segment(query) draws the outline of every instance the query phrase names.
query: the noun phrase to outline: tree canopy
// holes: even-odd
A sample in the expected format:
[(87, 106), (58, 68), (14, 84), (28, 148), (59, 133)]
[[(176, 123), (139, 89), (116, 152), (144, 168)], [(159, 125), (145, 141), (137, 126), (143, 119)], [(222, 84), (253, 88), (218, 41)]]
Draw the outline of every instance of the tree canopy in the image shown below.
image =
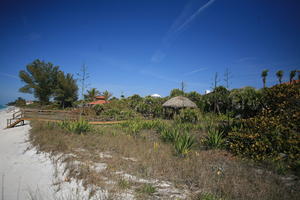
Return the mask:
[(31, 63), (26, 66), (26, 70), (21, 70), (19, 73), (20, 80), (26, 84), (18, 90), (21, 92), (32, 94), (38, 99), (41, 104), (46, 104), (49, 102), (50, 98), (54, 98), (55, 100), (59, 101), (62, 107), (71, 106), (73, 101), (77, 101), (77, 94), (78, 88), (76, 82), (71, 74), (66, 74), (59, 70), (59, 66), (54, 66), (51, 62), (46, 62), (36, 59)]

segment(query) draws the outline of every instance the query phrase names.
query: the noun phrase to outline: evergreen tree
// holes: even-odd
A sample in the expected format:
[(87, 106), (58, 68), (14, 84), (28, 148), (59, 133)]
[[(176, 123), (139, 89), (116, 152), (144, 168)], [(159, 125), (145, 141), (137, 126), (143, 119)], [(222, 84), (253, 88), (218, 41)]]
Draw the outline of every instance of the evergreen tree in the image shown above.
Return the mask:
[(78, 87), (76, 83), (76, 81), (73, 77), (73, 75), (69, 74), (70, 73), (64, 74), (61, 70), (58, 74), (57, 81), (57, 86), (54, 92), (55, 97), (54, 99), (60, 102), (61, 107), (63, 107), (63, 108), (72, 106), (72, 103), (77, 100), (78, 96)]

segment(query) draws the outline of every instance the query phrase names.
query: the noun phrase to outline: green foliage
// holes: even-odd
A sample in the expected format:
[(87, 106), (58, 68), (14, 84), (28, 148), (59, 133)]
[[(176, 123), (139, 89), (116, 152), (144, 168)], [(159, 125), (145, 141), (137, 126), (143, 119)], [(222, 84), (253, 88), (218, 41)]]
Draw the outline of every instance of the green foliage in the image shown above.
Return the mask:
[(202, 98), (201, 94), (197, 93), (199, 92), (193, 91), (191, 92), (190, 92), (186, 94), (187, 98), (194, 102), (198, 107), (199, 108), (203, 107), (202, 106)]
[(26, 85), (19, 89), (20, 92), (34, 94), (35, 97), (39, 99), (39, 101), (43, 104), (48, 103), (51, 96), (52, 96), (57, 85), (57, 75), (59, 71), (59, 67), (55, 65), (54, 67), (52, 63), (46, 63), (37, 59), (30, 64), (26, 66), (26, 71), (22, 70), (19, 72), (19, 76), (21, 80)]
[[(228, 132), (229, 149), (233, 152), (237, 154), (249, 157), (255, 160), (263, 160), (270, 159), (275, 160), (282, 159), (294, 166), (295, 161), (300, 160), (300, 138), (299, 134), (300, 130), (300, 85), (299, 83), (295, 84), (285, 84), (277, 85), (271, 88), (264, 89), (263, 94), (264, 109), (255, 117), (239, 121), (241, 126), (237, 126)], [(278, 155), (281, 154), (287, 155), (284, 158)]]
[(148, 96), (148, 97), (143, 98), (142, 100), (132, 104), (136, 106), (133, 109), (140, 113), (145, 117), (155, 118), (156, 117), (162, 117), (163, 115), (163, 109), (162, 105), (164, 100), (161, 98), (156, 98)]
[(177, 136), (177, 137), (174, 142), (174, 146), (177, 154), (181, 156), (183, 156), (187, 155), (190, 151), (192, 147), (195, 142), (194, 137), (193, 137), (186, 132), (182, 135)]
[(204, 144), (208, 147), (213, 149), (217, 149), (221, 148), (224, 144), (223, 133), (222, 131), (218, 130), (215, 128), (210, 128), (208, 131), (208, 135), (206, 136), (204, 140)]
[(69, 121), (65, 120), (60, 122), (58, 122), (58, 126), (69, 131), (70, 132), (79, 134), (86, 133), (92, 130), (92, 126), (88, 123), (89, 122), (83, 119), (81, 119), (77, 121)]
[(163, 128), (165, 129), (162, 129), (160, 133), (161, 137), (164, 142), (168, 142), (173, 143), (178, 140), (179, 136), (179, 130), (177, 129)]
[(105, 90), (103, 93), (103, 95), (106, 101), (107, 101), (112, 97), (112, 93), (108, 92), (110, 91)]
[(87, 94), (84, 95), (84, 100), (88, 102), (90, 102), (95, 101), (97, 96), (101, 94), (100, 93), (96, 88), (92, 88), (89, 90), (87, 90)]
[(284, 72), (281, 70), (280, 70), (276, 72), (276, 75), (280, 84), (282, 83), (282, 79)]
[(142, 186), (136, 189), (136, 192), (144, 194), (151, 195), (156, 192), (156, 188), (151, 184), (143, 184)]
[(235, 117), (239, 116), (242, 118), (247, 118), (255, 116), (257, 113), (261, 111), (262, 107), (261, 100), (262, 96), (262, 92), (258, 91), (251, 87), (243, 87), (245, 88), (238, 89), (234, 89), (231, 91), (229, 96), (231, 100), (231, 111), (233, 116)]
[(192, 109), (188, 108), (186, 109), (181, 109), (179, 115), (176, 115), (175, 117), (175, 121), (179, 123), (197, 123), (199, 121), (200, 117), (199, 111), (195, 109)]
[(170, 96), (170, 97), (183, 96), (185, 96), (185, 94), (182, 90), (178, 89), (173, 89), (172, 91), (171, 89)]
[(57, 83), (54, 93), (55, 98), (54, 99), (60, 102), (61, 107), (65, 108), (66, 107), (71, 107), (72, 105), (77, 99), (78, 85), (77, 87), (76, 81), (71, 74), (67, 73), (68, 74), (64, 74), (64, 72), (60, 71), (57, 76)]
[(21, 107), (26, 105), (26, 100), (21, 97), (18, 97), (15, 101), (11, 102), (10, 102), (6, 105), (12, 106), (16, 106)]
[(212, 112), (220, 114), (223, 113), (223, 114), (227, 113), (229, 108), (230, 108), (231, 101), (229, 97), (230, 92), (224, 87), (222, 86), (218, 86), (220, 87), (216, 87), (213, 92), (210, 93), (203, 96), (202, 99), (202, 106), (203, 111), (208, 112)]

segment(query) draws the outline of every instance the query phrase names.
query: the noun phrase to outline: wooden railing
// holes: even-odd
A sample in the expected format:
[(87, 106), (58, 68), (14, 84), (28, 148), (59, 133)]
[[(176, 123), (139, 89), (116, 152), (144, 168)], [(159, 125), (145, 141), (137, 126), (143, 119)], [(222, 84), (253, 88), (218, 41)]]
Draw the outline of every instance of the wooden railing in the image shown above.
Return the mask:
[(19, 123), (22, 122), (23, 125), (24, 123), (24, 112), (21, 110), (18, 111), (14, 113), (13, 112), (13, 117), (9, 119), (7, 119), (7, 128), (9, 128), (13, 127)]

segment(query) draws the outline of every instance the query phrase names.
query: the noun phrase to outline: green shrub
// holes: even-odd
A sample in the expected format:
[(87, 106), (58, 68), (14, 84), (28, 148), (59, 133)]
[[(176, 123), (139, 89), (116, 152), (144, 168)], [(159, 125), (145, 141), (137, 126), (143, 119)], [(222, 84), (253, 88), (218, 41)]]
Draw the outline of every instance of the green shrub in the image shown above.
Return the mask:
[(176, 141), (179, 137), (179, 130), (177, 129), (164, 128), (166, 129), (162, 129), (160, 133), (161, 135), (162, 140), (165, 142), (170, 142), (172, 143)]
[[(271, 88), (265, 88), (263, 92), (264, 98), (263, 96), (264, 109), (255, 117), (243, 120), (240, 121), (241, 126), (233, 128), (228, 132), (228, 148), (233, 152), (237, 154), (251, 158), (255, 160), (280, 160), (284, 161), (293, 167), (300, 158), (300, 123), (300, 83), (288, 85), (286, 84), (277, 85)], [(280, 154), (286, 155), (283, 158)]]
[(69, 121), (65, 120), (60, 122), (58, 122), (58, 126), (69, 131), (70, 132), (80, 134), (88, 132), (92, 130), (92, 126), (88, 123), (89, 122), (83, 119), (81, 119), (77, 121)]
[(210, 128), (208, 131), (208, 135), (206, 136), (204, 140), (204, 144), (208, 147), (214, 149), (221, 148), (223, 146), (224, 142), (223, 136), (223, 132), (215, 128)]
[(199, 112), (195, 109), (181, 109), (179, 115), (178, 115), (175, 116), (175, 122), (180, 123), (197, 123), (199, 121), (200, 117), (200, 116)]
[(181, 156), (183, 156), (187, 155), (190, 151), (195, 141), (193, 137), (186, 132), (182, 135), (178, 136), (176, 140), (174, 142), (174, 146), (177, 154)]
[(136, 189), (136, 192), (144, 194), (151, 195), (156, 192), (156, 188), (151, 184), (143, 184), (142, 186)]

